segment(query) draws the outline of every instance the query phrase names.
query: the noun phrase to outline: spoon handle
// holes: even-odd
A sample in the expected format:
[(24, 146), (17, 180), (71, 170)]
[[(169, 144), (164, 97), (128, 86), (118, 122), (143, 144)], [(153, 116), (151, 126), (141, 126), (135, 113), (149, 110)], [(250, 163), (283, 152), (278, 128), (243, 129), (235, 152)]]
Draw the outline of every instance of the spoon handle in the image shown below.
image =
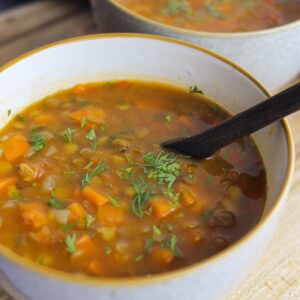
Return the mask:
[(248, 135), (270, 124), (271, 123), (300, 109), (300, 83), (299, 83), (280, 93), (273, 96), (267, 100), (252, 107), (236, 115), (213, 127), (204, 132), (186, 139), (166, 142), (163, 146), (191, 156), (195, 158), (202, 159), (211, 155), (216, 151), (240, 138)]

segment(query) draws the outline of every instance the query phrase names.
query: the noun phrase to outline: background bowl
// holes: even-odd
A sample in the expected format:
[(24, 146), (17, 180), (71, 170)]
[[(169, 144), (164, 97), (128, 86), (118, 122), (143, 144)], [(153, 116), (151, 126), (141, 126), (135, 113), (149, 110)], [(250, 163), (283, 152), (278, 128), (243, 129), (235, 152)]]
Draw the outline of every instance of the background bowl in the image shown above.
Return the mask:
[(150, 33), (172, 37), (194, 43), (218, 53), (236, 62), (251, 72), (271, 90), (276, 90), (283, 86), (297, 77), (300, 73), (300, 20), (286, 25), (277, 27), (270, 29), (253, 32), (239, 33), (212, 33), (188, 30), (166, 25), (141, 16), (123, 7), (114, 0), (91, 0), (94, 13), (95, 19), (101, 31), (116, 32), (131, 32)]
[[(95, 35), (67, 40), (36, 50), (13, 61), (0, 69), (0, 125), (4, 124), (24, 107), (58, 90), (68, 88), (78, 83), (118, 79), (131, 78), (155, 81), (161, 81), (188, 87), (196, 84), (209, 96), (215, 99), (231, 112), (236, 113), (264, 100), (268, 93), (255, 79), (234, 64), (208, 51), (183, 42), (152, 36), (126, 35)], [(259, 146), (267, 171), (267, 181), (268, 185), (267, 200), (262, 219), (253, 229), (240, 240), (219, 254), (186, 268), (150, 277), (144, 277), (113, 279), (105, 278), (101, 279), (82, 277), (42, 267), (21, 257), (0, 245), (0, 283), (14, 296), (19, 299), (47, 300), (60, 299), (68, 300), (95, 299), (116, 300), (129, 299), (133, 300), (171, 299), (198, 299), (215, 300), (221, 298), (249, 271), (263, 251), (276, 227), (286, 196), (290, 181), (293, 161), (293, 148), (290, 134), (286, 121), (276, 123), (258, 132), (254, 136)], [(9, 109), (13, 110), (11, 116), (6, 116)]]

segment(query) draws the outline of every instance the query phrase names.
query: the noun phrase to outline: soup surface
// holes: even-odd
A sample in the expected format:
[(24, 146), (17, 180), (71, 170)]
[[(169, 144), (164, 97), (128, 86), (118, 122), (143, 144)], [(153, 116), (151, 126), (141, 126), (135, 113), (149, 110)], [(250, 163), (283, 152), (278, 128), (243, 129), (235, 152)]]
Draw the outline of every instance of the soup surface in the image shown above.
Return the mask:
[(155, 0), (114, 0), (129, 9), (141, 15), (159, 22), (178, 27), (187, 29), (212, 32), (241, 32), (261, 30), (285, 24), (300, 19), (300, 0)]
[(215, 254), (240, 238), (258, 222), (263, 209), (266, 191), (266, 183), (264, 166), (256, 147), (251, 139), (246, 138), (224, 148), (209, 159), (202, 161), (194, 161), (188, 158), (163, 151), (158, 144), (163, 141), (197, 133), (227, 118), (229, 114), (206, 98), (196, 86), (186, 90), (164, 84), (134, 81), (120, 81), (80, 85), (48, 97), (18, 113), (0, 133), (0, 243), (22, 256), (39, 264), (69, 272), (99, 276), (129, 276), (154, 274), (187, 266)]

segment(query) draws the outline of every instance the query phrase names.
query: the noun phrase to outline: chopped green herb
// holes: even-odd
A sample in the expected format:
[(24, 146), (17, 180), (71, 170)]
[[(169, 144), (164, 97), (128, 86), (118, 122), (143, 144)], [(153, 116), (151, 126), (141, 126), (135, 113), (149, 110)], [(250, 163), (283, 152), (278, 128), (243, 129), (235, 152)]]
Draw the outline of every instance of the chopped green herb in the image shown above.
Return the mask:
[(189, 91), (189, 93), (195, 93), (204, 94), (202, 90), (200, 90), (195, 84), (194, 86), (190, 86)]
[(45, 139), (44, 135), (41, 134), (36, 131), (36, 129), (33, 129), (30, 134), (29, 142), (31, 143), (33, 152), (35, 153), (41, 150), (45, 147)]
[(179, 204), (180, 193), (179, 192), (175, 193), (174, 192), (172, 188), (168, 188), (167, 190), (162, 193), (167, 196), (168, 196), (170, 204), (174, 207), (177, 207)]
[(114, 207), (119, 207), (120, 205), (119, 201), (111, 196), (109, 195), (107, 195), (110, 202)]
[(112, 248), (107, 246), (104, 248), (104, 251), (106, 255), (110, 255), (112, 252)]
[(75, 129), (67, 128), (66, 130), (61, 133), (62, 137), (69, 143), (71, 144), (72, 142), (72, 136), (74, 133), (74, 132), (78, 131)]
[(77, 237), (77, 235), (75, 234), (71, 234), (73, 235), (69, 235), (65, 238), (66, 250), (69, 254), (73, 254), (76, 250), (76, 246), (75, 245)]
[(11, 198), (13, 198), (13, 200), (20, 201), (24, 201), (25, 199), (25, 197), (21, 194), (20, 193), (17, 189), (16, 191), (13, 191), (11, 195)]
[(148, 192), (148, 184), (140, 177), (137, 178), (137, 179), (133, 181), (132, 186), (135, 190), (136, 194), (130, 203), (131, 209), (134, 215), (135, 215), (141, 218), (145, 215), (143, 214), (148, 214), (150, 213), (148, 209), (149, 205), (148, 201), (149, 199), (152, 195), (152, 193)]
[(105, 131), (105, 126), (103, 125), (101, 125), (100, 130), (101, 132)]
[(164, 240), (161, 244), (162, 247), (168, 250), (174, 254), (176, 256), (180, 256), (180, 253), (178, 249), (177, 250), (177, 245), (178, 239), (177, 241), (177, 236), (173, 234)]
[(163, 151), (156, 156), (150, 152), (143, 157), (144, 163), (144, 171), (149, 179), (154, 179), (160, 184), (167, 184), (168, 188), (171, 188), (180, 172), (180, 164), (175, 160), (179, 157), (172, 153), (166, 153)]
[(17, 114), (16, 117), (17, 120), (23, 122), (25, 121), (25, 117), (23, 115), (19, 114)]
[(81, 122), (81, 127), (82, 129), (85, 125), (87, 121), (86, 118), (87, 117), (82, 117)]
[(135, 258), (135, 262), (140, 262), (144, 257), (142, 253), (141, 255), (139, 255)]
[(110, 183), (106, 186), (108, 186), (108, 188), (112, 190), (113, 189), (113, 185)]
[(59, 229), (61, 231), (65, 232), (69, 231), (73, 229), (77, 222), (73, 222), (75, 223), (65, 224), (61, 225)]
[(49, 203), (49, 204), (52, 208), (59, 209), (63, 208), (63, 203), (55, 197), (55, 195), (53, 191), (51, 194), (51, 197), (48, 203)]
[(153, 241), (154, 242), (152, 238), (150, 238), (146, 240), (144, 244), (144, 248), (145, 250), (149, 250), (153, 245)]
[(86, 215), (84, 221), (85, 219), (85, 224), (87, 229), (90, 228), (91, 224), (95, 221), (95, 218), (91, 215), (87, 214), (89, 215)]
[(165, 121), (171, 123), (172, 121), (172, 117), (169, 115), (165, 115)]
[(90, 162), (82, 169), (86, 170), (90, 169), (90, 167), (95, 163), (92, 162)]
[(7, 112), (7, 113), (8, 118), (11, 114), (12, 110), (10, 108)]
[(95, 176), (99, 175), (102, 172), (106, 170), (106, 166), (104, 162), (102, 161), (101, 163), (100, 161), (90, 173), (85, 173), (82, 178), (81, 180), (81, 184), (82, 188), (86, 186), (86, 185), (90, 183), (91, 179)]
[(187, 178), (192, 181), (194, 179), (194, 175), (192, 173), (188, 173), (190, 174), (187, 174)]
[(153, 233), (153, 237), (154, 239), (162, 235), (162, 233), (160, 229), (155, 225), (153, 225), (152, 229)]

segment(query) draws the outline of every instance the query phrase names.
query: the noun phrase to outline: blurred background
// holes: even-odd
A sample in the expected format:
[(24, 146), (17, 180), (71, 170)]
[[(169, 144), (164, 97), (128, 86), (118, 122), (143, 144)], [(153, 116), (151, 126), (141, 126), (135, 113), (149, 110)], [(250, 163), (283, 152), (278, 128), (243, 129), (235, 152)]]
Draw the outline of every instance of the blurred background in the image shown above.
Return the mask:
[(53, 0), (49, 1), (39, 0), (0, 0), (0, 65), (28, 51), (41, 46), (45, 44), (68, 38), (86, 34), (92, 34), (97, 32), (96, 25), (93, 19), (88, 0)]

